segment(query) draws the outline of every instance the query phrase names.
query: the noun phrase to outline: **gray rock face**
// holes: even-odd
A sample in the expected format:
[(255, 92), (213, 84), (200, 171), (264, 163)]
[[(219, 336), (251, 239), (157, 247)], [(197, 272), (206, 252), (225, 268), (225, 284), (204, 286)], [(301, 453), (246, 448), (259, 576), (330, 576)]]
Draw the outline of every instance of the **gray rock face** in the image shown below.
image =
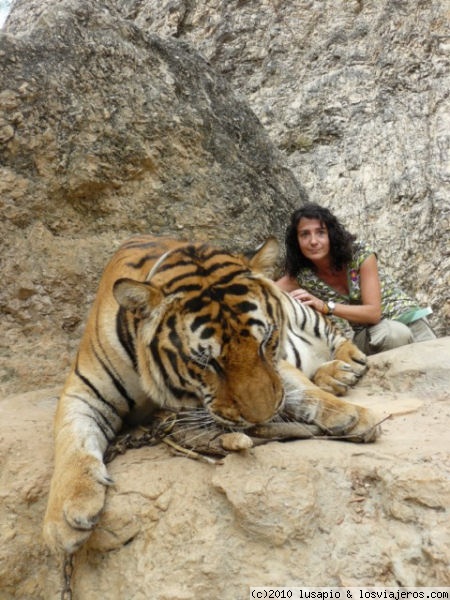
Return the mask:
[(450, 42), (448, 20), (448, 1), (339, 0), (327, 3), (317, 0), (278, 2), (263, 0), (257, 2), (178, 0), (118, 2), (123, 14), (143, 28), (190, 42), (225, 76), (233, 87), (243, 93), (274, 141), (284, 154), (285, 162), (306, 188), (312, 200), (330, 206), (346, 223), (353, 232), (369, 240), (378, 252), (379, 258), (424, 305), (430, 304), (436, 313), (432, 321), (438, 333), (448, 334), (450, 315), (449, 285), (450, 261), (450, 178), (449, 145), (450, 115)]
[[(338, 1), (329, 6), (317, 1), (268, 2), (164, 1), (51, 2), (47, 0), (16, 0), (0, 39), (0, 193), (3, 285), (0, 291), (2, 349), (0, 355), (0, 390), (11, 392), (59, 382), (76, 349), (84, 318), (104, 264), (120, 241), (133, 232), (150, 231), (250, 248), (274, 232), (281, 240), (288, 215), (304, 198), (300, 180), (312, 199), (331, 206), (356, 234), (366, 237), (405, 288), (434, 309), (433, 324), (438, 334), (449, 333), (449, 174), (448, 170), (449, 86), (447, 17), (444, 2)], [(32, 356), (31, 364), (23, 364), (22, 356)]]
[[(3, 391), (17, 391), (62, 381), (62, 370), (74, 356), (82, 324), (103, 267), (119, 243), (133, 233), (148, 232), (214, 242), (229, 247), (252, 249), (274, 232), (281, 237), (285, 219), (305, 195), (251, 110), (190, 46), (175, 40), (157, 38), (121, 16), (112, 2), (81, 2), (17, 2), (6, 24), (6, 33), (0, 34), (0, 189), (3, 286), (0, 291), (0, 304), (3, 314), (0, 330), (5, 347), (1, 357)], [(23, 365), (23, 356), (33, 355), (32, 363)]]

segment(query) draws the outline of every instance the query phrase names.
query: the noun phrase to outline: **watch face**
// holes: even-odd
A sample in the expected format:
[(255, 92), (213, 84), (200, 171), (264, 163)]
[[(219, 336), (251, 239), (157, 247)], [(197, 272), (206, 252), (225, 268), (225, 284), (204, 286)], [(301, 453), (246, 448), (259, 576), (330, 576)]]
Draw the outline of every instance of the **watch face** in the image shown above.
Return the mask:
[(334, 310), (336, 305), (334, 301), (330, 301), (326, 304), (328, 304), (328, 307), (330, 311), (333, 311)]

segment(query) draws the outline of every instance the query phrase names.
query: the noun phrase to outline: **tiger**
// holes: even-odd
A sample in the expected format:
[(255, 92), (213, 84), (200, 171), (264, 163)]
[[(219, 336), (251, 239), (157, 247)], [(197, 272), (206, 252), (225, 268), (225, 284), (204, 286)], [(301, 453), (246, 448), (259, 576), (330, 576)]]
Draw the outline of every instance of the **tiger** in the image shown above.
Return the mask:
[(279, 288), (270, 277), (278, 260), (279, 244), (273, 236), (250, 255), (227, 251), (204, 242), (189, 242), (149, 235), (134, 236), (122, 244), (105, 267), (74, 361), (57, 404), (54, 422), (54, 465), (44, 522), (44, 539), (52, 551), (72, 554), (88, 539), (102, 512), (107, 488), (113, 484), (104, 462), (105, 451), (124, 425), (149, 422), (157, 410), (203, 410), (220, 426), (245, 438), (247, 430), (267, 424), (284, 412), (296, 421), (315, 424), (333, 436), (349, 433), (362, 441), (372, 441), (379, 435), (374, 415), (366, 409), (339, 398), (366, 370), (366, 357), (348, 340), (338, 333), (322, 315), (294, 300)]

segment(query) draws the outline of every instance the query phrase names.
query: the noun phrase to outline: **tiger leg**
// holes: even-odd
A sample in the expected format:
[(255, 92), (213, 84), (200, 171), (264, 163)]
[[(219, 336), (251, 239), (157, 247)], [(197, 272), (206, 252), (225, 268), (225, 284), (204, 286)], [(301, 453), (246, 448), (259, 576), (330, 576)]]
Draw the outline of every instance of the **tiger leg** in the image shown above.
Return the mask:
[(108, 474), (102, 458), (107, 445), (105, 436), (96, 423), (93, 412), (85, 402), (72, 398), (68, 401), (63, 395), (60, 401), (55, 422), (55, 462), (44, 523), (44, 537), (47, 544), (54, 552), (62, 550), (68, 553), (73, 553), (86, 541), (95, 525), (104, 506), (106, 487), (113, 483)]
[(315, 385), (300, 371), (285, 361), (281, 361), (280, 372), (284, 382), (286, 391), (286, 402), (282, 413), (298, 421), (316, 425), (330, 437), (349, 436), (349, 440), (368, 442), (374, 441), (379, 433), (375, 415), (365, 408), (342, 400)]
[(327, 362), (321, 365), (314, 374), (312, 379), (315, 384), (322, 389), (335, 395), (343, 395), (347, 392), (348, 388), (354, 385), (358, 380), (367, 370), (367, 356), (357, 348), (355, 344), (349, 340), (345, 340), (339, 345), (334, 354), (335, 359)]

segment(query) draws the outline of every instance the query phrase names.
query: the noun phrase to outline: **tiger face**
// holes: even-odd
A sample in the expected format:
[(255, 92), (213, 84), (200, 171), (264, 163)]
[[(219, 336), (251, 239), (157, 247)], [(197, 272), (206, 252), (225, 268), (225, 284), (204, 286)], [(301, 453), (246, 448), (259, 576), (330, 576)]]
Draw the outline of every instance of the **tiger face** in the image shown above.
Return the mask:
[[(141, 282), (127, 278), (116, 281), (113, 288), (114, 296), (134, 332), (138, 369), (145, 389), (152, 398), (163, 399), (164, 406), (176, 410), (183, 406), (193, 406), (201, 402), (213, 418), (225, 425), (245, 427), (270, 420), (282, 405), (284, 394), (282, 382), (277, 368), (281, 352), (279, 318), (281, 314), (278, 298), (271, 292), (271, 286), (253, 271), (261, 255), (248, 264), (242, 258), (228, 255), (212, 256), (210, 247), (190, 246), (171, 251), (152, 273), (150, 281)], [(274, 250), (265, 248), (261, 253)]]

